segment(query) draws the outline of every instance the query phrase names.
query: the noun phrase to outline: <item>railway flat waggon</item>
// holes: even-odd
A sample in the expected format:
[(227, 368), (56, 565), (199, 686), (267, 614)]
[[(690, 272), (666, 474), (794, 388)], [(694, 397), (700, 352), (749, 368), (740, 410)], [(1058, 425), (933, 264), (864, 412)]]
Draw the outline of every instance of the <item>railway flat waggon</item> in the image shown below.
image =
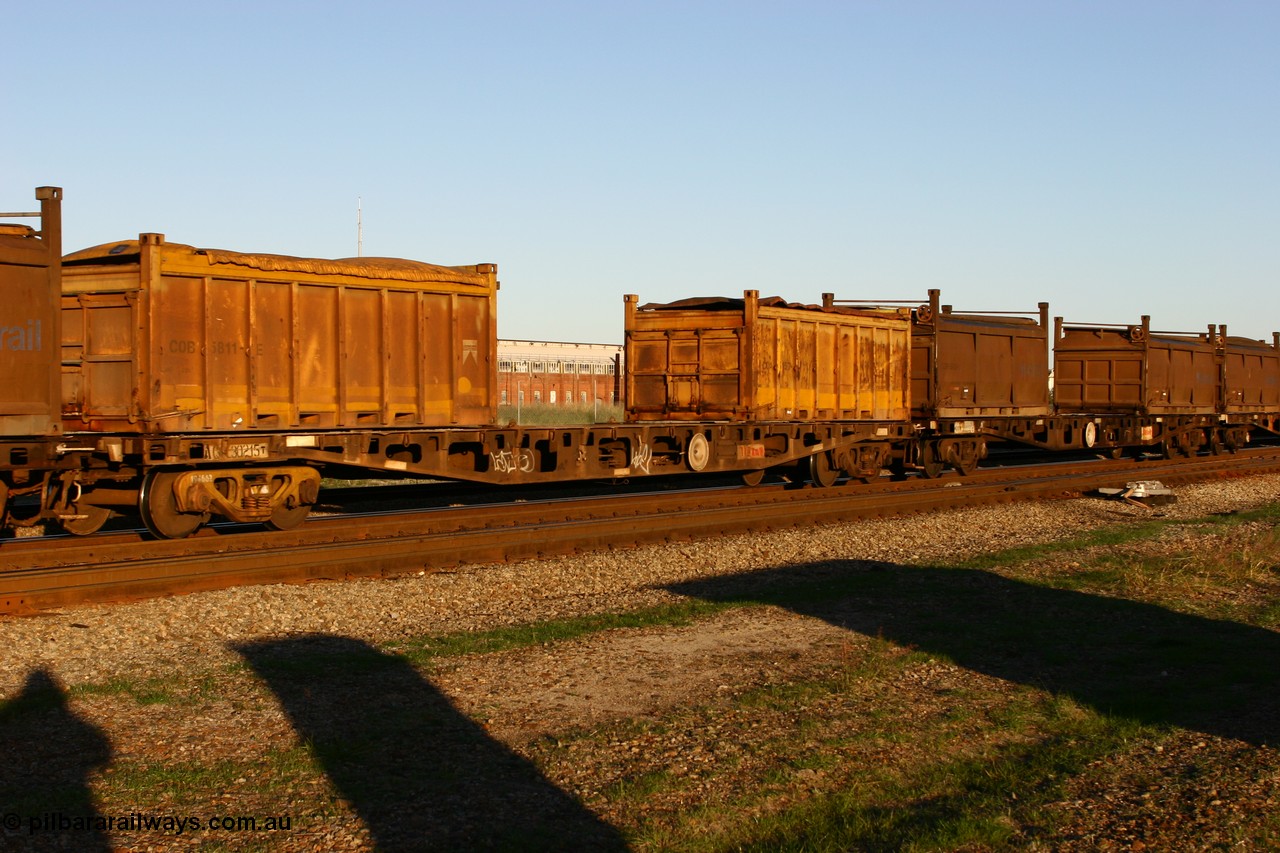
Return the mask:
[[(1105, 444), (1150, 447), (1168, 457), (1187, 456), (1206, 447), (1215, 452), (1238, 448), (1248, 442), (1251, 425), (1239, 407), (1228, 406), (1228, 361), (1235, 363), (1240, 392), (1255, 383), (1240, 368), (1258, 366), (1265, 362), (1252, 347), (1232, 344), (1232, 356), (1228, 359), (1223, 335), (1211, 325), (1203, 333), (1158, 331), (1151, 328), (1151, 317), (1143, 316), (1139, 323), (1130, 325), (1067, 323), (1058, 317), (1055, 322), (1054, 371), (1056, 404), (1060, 412), (1086, 412), (1102, 415), (1097, 421), (1106, 437)], [(1263, 380), (1258, 378), (1256, 393), (1261, 400)]]
[(640, 477), (679, 472), (756, 470), (809, 458), (838, 430), (805, 422), (761, 430), (752, 424), (678, 421), (538, 427), (496, 423), (496, 268), (489, 264), (447, 267), (397, 259), (320, 259), (199, 249), (152, 234), (59, 257), (61, 191), (41, 190), (43, 227), (5, 226), (0, 247), (0, 288), (29, 300), (33, 313), (9, 331), (14, 347), (31, 340), (36, 356), (6, 364), (12, 388), (37, 377), (48, 386), (1, 412), (24, 420), (9, 421), (0, 473), (3, 522), (10, 527), (54, 523), (75, 534), (93, 534), (114, 512), (136, 513), (155, 536), (174, 539), (191, 533), (215, 516), (282, 529), (301, 523), (317, 499), (321, 471), (339, 476), (381, 474), (512, 484)]
[(626, 296), (627, 413), (632, 420), (851, 420), (896, 421), (908, 417), (911, 328), (905, 314), (795, 305), (748, 290), (741, 299), (712, 297), (638, 306), (638, 297)]
[[(794, 460), (791, 438), (775, 443), (797, 432), (786, 424), (809, 424), (799, 440), (812, 450), (803, 460), (813, 481), (820, 485), (833, 483), (841, 471), (858, 478), (873, 478), (892, 460), (894, 450), (909, 433), (911, 328), (907, 313), (798, 305), (748, 289), (741, 298), (708, 297), (639, 306), (636, 295), (626, 296), (625, 346), (628, 418), (636, 422), (704, 420), (759, 424), (760, 441), (739, 443), (734, 450), (747, 454), (742, 461), (778, 464)], [(758, 480), (764, 469), (752, 468), (747, 480)]]
[(911, 325), (911, 414), (916, 440), (899, 455), (903, 463), (917, 468), (928, 477), (939, 476), (947, 467), (966, 473), (973, 470), (986, 455), (989, 438), (1048, 443), (1071, 441), (1074, 423), (1046, 420), (1052, 412), (1048, 394), (1049, 346), (1048, 303), (1040, 303), (1036, 310), (1023, 312), (987, 310), (958, 312), (941, 301), (940, 289), (929, 289), (927, 301), (837, 299), (834, 293), (823, 293), (824, 307), (859, 306), (865, 309), (908, 314)]

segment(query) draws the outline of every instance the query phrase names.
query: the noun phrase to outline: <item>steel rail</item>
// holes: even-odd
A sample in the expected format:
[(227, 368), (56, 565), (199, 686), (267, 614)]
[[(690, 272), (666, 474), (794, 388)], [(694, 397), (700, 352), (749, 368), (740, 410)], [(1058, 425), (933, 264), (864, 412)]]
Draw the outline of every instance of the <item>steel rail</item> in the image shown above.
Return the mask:
[(1230, 457), (1209, 457), (1171, 462), (1097, 462), (1087, 465), (1045, 465), (1033, 469), (982, 471), (970, 476), (829, 488), (739, 488), (464, 507), (449, 510), (316, 518), (295, 531), (221, 534), (214, 530), (188, 540), (140, 541), (132, 537), (95, 537), (25, 545), (19, 540), (0, 543), (0, 613), (27, 613), (83, 603), (132, 599), (242, 585), (393, 576), (478, 563), (525, 559), (650, 543), (931, 511), (950, 507), (1072, 495), (1133, 480), (1161, 480), (1170, 485), (1219, 476), (1280, 471), (1280, 451), (1269, 450)]

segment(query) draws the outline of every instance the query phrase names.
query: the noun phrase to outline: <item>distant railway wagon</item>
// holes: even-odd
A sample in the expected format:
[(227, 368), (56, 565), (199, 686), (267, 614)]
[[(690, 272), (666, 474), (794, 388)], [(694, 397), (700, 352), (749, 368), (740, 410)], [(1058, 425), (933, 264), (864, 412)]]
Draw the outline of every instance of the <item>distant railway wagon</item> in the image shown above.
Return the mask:
[(937, 476), (947, 466), (967, 473), (986, 456), (988, 438), (1012, 440), (1062, 449), (1080, 441), (1076, 422), (1048, 419), (1052, 412), (1048, 393), (1049, 331), (1047, 303), (1040, 303), (1033, 313), (992, 310), (955, 312), (953, 306), (942, 304), (940, 290), (931, 288), (925, 301), (837, 299), (834, 293), (822, 294), (824, 307), (847, 306), (911, 318), (910, 387), (911, 417), (918, 440), (903, 450), (900, 461), (918, 466), (929, 476)]
[(143, 234), (138, 239), (100, 246), (66, 256), (62, 269), (64, 416), (68, 430), (175, 433), (203, 431), (411, 427), (493, 423), (496, 416), (496, 268), (490, 264), (451, 268), (397, 259), (364, 258), (336, 261), (213, 250), (166, 242), (161, 234)]
[(1224, 326), (1219, 332), (1223, 345), (1224, 375), (1223, 382), (1224, 391), (1223, 412), (1235, 415), (1280, 411), (1280, 333), (1274, 333), (1271, 343), (1240, 337), (1227, 337)]
[(1144, 315), (1139, 324), (1125, 326), (1091, 325), (1057, 323), (1055, 334), (1055, 398), (1060, 409), (1085, 412), (1113, 412), (1143, 415), (1192, 415), (1217, 413), (1220, 404), (1221, 350), (1212, 328), (1200, 334), (1152, 332), (1149, 317)]
[(777, 298), (760, 298), (758, 291), (748, 290), (741, 299), (708, 298), (639, 306), (637, 297), (627, 296), (625, 331), (628, 415), (634, 420), (709, 419), (776, 421), (838, 420), (905, 421), (909, 415), (911, 328), (906, 314), (794, 305)]
[(1038, 317), (996, 311), (953, 313), (952, 306), (940, 304), (940, 290), (929, 291), (929, 301), (914, 311), (912, 329), (912, 413), (918, 419), (993, 417), (1007, 416), (1040, 417), (1051, 413), (1046, 379), (1049, 357), (1048, 303), (1038, 303)]
[(1100, 413), (1108, 417), (1103, 424), (1133, 424), (1124, 434), (1124, 444), (1156, 447), (1167, 456), (1190, 455), (1205, 446), (1213, 452), (1238, 448), (1248, 443), (1252, 428), (1276, 431), (1280, 409), (1280, 336), (1273, 335), (1273, 344), (1241, 338), (1226, 338), (1225, 327), (1208, 326), (1205, 333), (1153, 331), (1150, 316), (1143, 316), (1137, 325), (1067, 324), (1060, 317), (1055, 324), (1055, 394), (1058, 411)]
[[(972, 472), (994, 442), (1012, 442), (1047, 450), (1173, 457), (1241, 448), (1257, 430), (1276, 434), (1280, 425), (1280, 334), (1269, 343), (1228, 336), (1221, 325), (1200, 333), (1154, 332), (1147, 317), (1134, 326), (1055, 322), (1050, 338), (1046, 302), (1029, 312), (953, 310), (934, 288), (923, 301), (856, 301), (824, 294), (820, 305), (798, 304), (747, 289), (741, 298), (710, 297), (641, 305), (637, 295), (625, 296), (625, 423), (533, 427), (496, 421), (500, 394), (519, 399), (549, 367), (506, 370), (516, 387), (502, 387), (496, 348), (496, 269), (493, 265), (443, 266), (398, 259), (321, 259), (194, 248), (153, 233), (61, 257), (61, 189), (38, 188), (39, 211), (2, 216), (38, 220), (40, 224), (0, 224), (0, 513), (5, 527), (54, 523), (75, 534), (93, 534), (114, 512), (136, 513), (157, 538), (185, 537), (214, 516), (281, 529), (301, 524), (318, 498), (321, 473), (442, 478), (507, 485), (629, 478), (675, 473), (737, 473), (751, 485), (771, 470), (825, 488), (841, 477), (871, 482), (883, 474)], [(1050, 398), (1050, 344), (1056, 382)]]

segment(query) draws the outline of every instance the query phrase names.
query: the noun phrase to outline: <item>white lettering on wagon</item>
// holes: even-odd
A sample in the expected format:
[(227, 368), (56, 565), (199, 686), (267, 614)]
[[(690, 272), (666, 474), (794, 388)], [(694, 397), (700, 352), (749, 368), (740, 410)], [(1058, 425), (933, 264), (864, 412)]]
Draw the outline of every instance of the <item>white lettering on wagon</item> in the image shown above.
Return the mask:
[(243, 459), (266, 458), (270, 456), (269, 446), (268, 442), (257, 442), (253, 443), (228, 444), (224, 450), (212, 445), (205, 447), (205, 457), (209, 459)]
[(650, 467), (653, 457), (653, 453), (651, 447), (647, 444), (641, 444), (636, 450), (631, 461), (631, 469), (641, 471), (646, 474), (650, 473)]
[(494, 470), (503, 474), (519, 471), (523, 473), (531, 473), (534, 469), (534, 458), (531, 450), (520, 448), (515, 450), (501, 450), (490, 454)]

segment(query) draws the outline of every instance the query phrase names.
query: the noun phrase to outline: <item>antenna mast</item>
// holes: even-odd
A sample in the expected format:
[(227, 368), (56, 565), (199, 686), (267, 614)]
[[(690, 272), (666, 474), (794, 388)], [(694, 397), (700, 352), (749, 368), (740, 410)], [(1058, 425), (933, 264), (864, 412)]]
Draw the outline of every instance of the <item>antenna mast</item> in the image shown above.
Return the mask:
[(362, 257), (362, 197), (358, 196), (357, 203), (357, 257)]

